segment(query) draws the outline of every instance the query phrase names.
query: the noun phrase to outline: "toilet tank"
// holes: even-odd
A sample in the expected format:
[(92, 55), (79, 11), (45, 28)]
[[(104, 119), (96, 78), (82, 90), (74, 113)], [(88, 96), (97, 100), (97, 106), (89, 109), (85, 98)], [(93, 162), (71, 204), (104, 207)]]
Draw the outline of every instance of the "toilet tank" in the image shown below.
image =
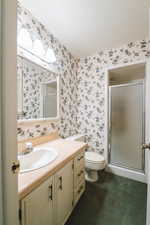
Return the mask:
[(83, 135), (77, 134), (79, 135), (70, 136), (66, 138), (65, 139), (65, 140), (76, 141), (85, 142), (85, 136)]

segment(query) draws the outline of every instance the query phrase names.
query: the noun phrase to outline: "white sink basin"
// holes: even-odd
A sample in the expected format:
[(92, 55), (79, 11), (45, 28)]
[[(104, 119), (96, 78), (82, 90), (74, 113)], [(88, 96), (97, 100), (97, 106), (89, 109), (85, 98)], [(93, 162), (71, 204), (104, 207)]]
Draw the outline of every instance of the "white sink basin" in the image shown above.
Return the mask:
[(58, 154), (54, 149), (48, 148), (42, 147), (44, 148), (34, 148), (34, 150), (32, 152), (25, 155), (18, 156), (18, 158), (20, 162), (20, 173), (23, 173), (38, 169), (47, 165), (53, 161), (55, 160), (58, 155)]

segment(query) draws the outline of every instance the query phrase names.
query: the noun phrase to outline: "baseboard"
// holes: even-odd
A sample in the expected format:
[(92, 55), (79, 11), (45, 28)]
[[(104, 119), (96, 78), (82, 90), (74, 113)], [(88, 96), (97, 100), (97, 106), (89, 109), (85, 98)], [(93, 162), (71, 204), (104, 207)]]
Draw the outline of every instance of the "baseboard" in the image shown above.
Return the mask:
[(146, 174), (135, 171), (134, 171), (124, 168), (119, 167), (112, 165), (108, 164), (110, 165), (107, 165), (106, 170), (107, 172), (120, 176), (124, 177), (138, 181), (142, 182), (143, 183), (147, 183), (147, 179)]

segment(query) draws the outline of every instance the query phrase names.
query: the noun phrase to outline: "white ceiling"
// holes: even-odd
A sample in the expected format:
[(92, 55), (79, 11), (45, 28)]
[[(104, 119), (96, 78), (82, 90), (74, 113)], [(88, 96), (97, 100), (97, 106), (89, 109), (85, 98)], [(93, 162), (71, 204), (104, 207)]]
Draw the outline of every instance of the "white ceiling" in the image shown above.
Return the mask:
[(93, 54), (98, 51), (109, 48), (118, 47), (130, 41), (133, 41), (143, 39), (148, 36), (148, 5), (150, 5), (149, 0), (21, 0), (24, 6), (30, 10), (34, 16), (38, 18), (56, 38), (70, 50), (74, 56), (79, 57), (85, 56)]

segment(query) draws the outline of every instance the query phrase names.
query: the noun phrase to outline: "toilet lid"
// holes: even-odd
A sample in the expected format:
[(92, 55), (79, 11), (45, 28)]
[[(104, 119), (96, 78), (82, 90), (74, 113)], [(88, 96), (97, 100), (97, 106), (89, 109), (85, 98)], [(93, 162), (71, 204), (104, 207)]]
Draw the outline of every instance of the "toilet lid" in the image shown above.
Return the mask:
[(85, 152), (85, 159), (88, 161), (99, 162), (103, 162), (104, 161), (104, 157), (101, 155), (95, 152)]

